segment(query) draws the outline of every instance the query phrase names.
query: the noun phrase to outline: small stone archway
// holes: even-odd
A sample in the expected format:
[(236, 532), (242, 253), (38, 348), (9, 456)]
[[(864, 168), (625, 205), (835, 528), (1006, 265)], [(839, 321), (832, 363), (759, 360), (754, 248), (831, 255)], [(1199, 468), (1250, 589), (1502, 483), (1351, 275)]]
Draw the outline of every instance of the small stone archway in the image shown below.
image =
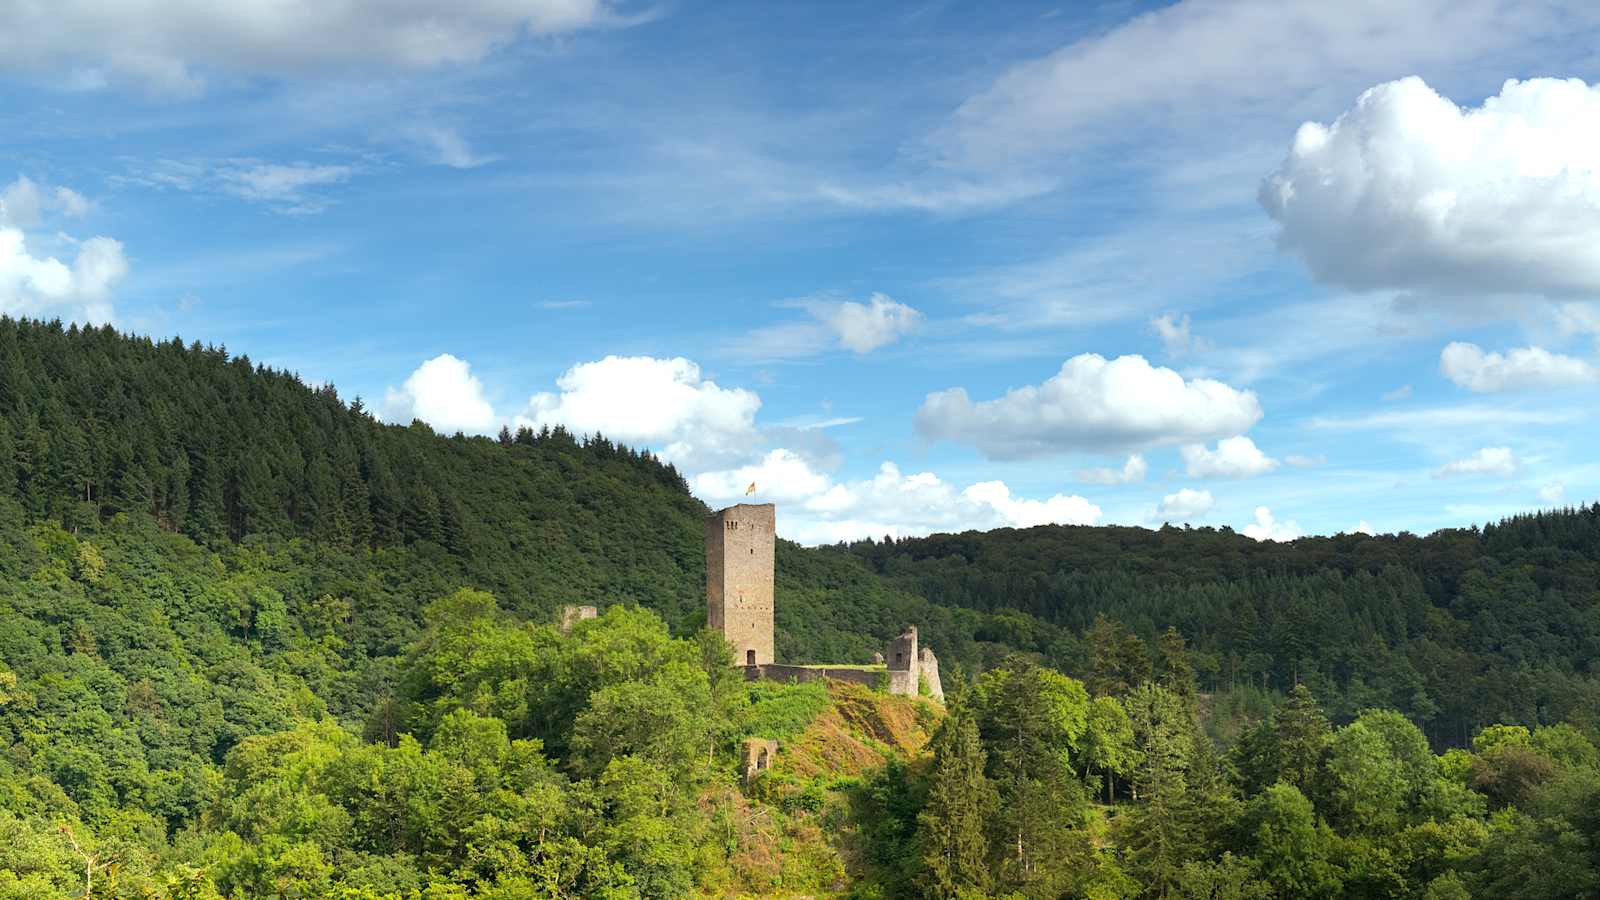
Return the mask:
[(775, 761), (778, 750), (778, 741), (759, 738), (746, 738), (742, 744), (742, 774), (744, 782), (748, 783), (752, 781), (761, 773), (770, 770)]

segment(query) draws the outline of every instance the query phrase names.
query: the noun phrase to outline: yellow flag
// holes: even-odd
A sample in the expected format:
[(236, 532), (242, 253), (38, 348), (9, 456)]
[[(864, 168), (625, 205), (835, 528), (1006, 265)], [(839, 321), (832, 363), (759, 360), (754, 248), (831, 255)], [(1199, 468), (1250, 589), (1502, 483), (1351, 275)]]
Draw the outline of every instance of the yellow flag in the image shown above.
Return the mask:
[(756, 485), (753, 481), (752, 483), (750, 483), (745, 492), (745, 495), (748, 496), (753, 495), (756, 489)]

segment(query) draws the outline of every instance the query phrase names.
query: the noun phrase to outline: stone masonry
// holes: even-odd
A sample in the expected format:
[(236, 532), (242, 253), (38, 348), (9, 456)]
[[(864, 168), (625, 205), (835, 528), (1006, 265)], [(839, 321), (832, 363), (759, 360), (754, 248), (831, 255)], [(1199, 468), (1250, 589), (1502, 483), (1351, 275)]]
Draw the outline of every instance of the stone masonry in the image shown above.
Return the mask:
[(769, 770), (776, 758), (779, 747), (777, 741), (759, 738), (747, 738), (742, 743), (742, 768), (743, 780), (747, 783), (754, 780), (760, 773)]
[(944, 699), (937, 659), (929, 648), (918, 646), (918, 633), (915, 626), (908, 626), (902, 634), (890, 642), (885, 655), (888, 674), (888, 689), (891, 694), (918, 697), (923, 686), (928, 690), (928, 695), (942, 703)]
[(930, 649), (919, 646), (917, 629), (911, 625), (888, 645), (884, 654), (874, 654), (874, 661), (885, 669), (851, 666), (801, 666), (776, 664), (774, 646), (774, 587), (776, 510), (773, 504), (738, 504), (707, 516), (705, 527), (708, 626), (721, 633), (734, 648), (735, 664), (744, 667), (747, 680), (766, 679), (785, 681), (809, 681), (827, 678), (873, 685), (886, 675), (891, 694), (917, 697), (924, 685), (930, 697), (944, 701), (937, 660)]
[(563, 635), (569, 633), (573, 627), (578, 621), (597, 618), (598, 614), (597, 607), (587, 605), (581, 606), (567, 605), (563, 607), (558, 627)]
[(705, 520), (708, 626), (720, 632), (734, 648), (736, 663), (747, 667), (775, 663), (774, 624), (775, 507), (771, 504), (739, 504), (712, 514)]

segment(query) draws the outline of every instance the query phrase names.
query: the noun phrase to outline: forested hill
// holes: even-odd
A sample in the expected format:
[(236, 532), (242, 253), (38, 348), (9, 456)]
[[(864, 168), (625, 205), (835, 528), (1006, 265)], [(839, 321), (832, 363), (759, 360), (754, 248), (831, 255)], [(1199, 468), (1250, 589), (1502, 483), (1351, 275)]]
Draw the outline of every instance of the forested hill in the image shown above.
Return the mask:
[(654, 458), (598, 438), (580, 443), (564, 431), (522, 432), (500, 440), (439, 436), (421, 422), (404, 429), (378, 423), (357, 400), (347, 406), (330, 386), (312, 388), (293, 375), (263, 367), (220, 348), (124, 337), (112, 330), (3, 319), (0, 330), (0, 459), (15, 459), (15, 469), (0, 468), (0, 496), (15, 497), (30, 517), (54, 519), (74, 530), (124, 513), (149, 516), (163, 528), (206, 544), (296, 537), (329, 550), (416, 548), (534, 613), (580, 598), (650, 599), (674, 620), (694, 606), (702, 505), (689, 496), (679, 473)]
[[(747, 684), (703, 619), (702, 506), (670, 465), (603, 439), (551, 431), (468, 437), (379, 423), (357, 403), (215, 348), (0, 318), (0, 899), (316, 897), (362, 900), (792, 896), (1101, 898), (1588, 897), (1600, 892), (1599, 508), (1522, 517), (1481, 530), (1259, 544), (1223, 530), (1050, 527), (810, 549), (778, 543), (778, 653), (785, 660), (863, 661), (902, 625), (917, 622), (944, 665), (951, 706), (816, 685)], [(781, 742), (773, 771), (741, 784), (739, 745), (748, 736)], [(561, 603), (603, 605), (605, 614), (562, 635), (551, 621)]]
[(1258, 542), (1224, 529), (1041, 526), (833, 547), (866, 562), (897, 588), (924, 596), (938, 608), (971, 610), (989, 617), (981, 637), (1040, 652), (1067, 671), (1136, 684), (1149, 655), (1142, 647), (1120, 660), (1112, 650), (1129, 631), (1150, 647), (1165, 628), (1174, 627), (1186, 637), (1203, 687), (1213, 691), (1254, 684), (1281, 691), (1306, 682), (1337, 717), (1349, 718), (1368, 706), (1398, 707), (1442, 742), (1460, 743), (1489, 722), (1597, 721), (1600, 696), (1600, 505), (1520, 516), (1479, 529), (1444, 530), (1428, 536), (1348, 534), (1283, 543)]
[[(363, 653), (390, 654), (416, 632), (421, 604), (466, 584), (493, 591), (503, 605), (534, 621), (548, 621), (562, 603), (638, 603), (654, 610), (680, 635), (703, 623), (702, 506), (670, 464), (599, 437), (527, 429), (490, 439), (380, 423), (360, 403), (214, 347), (124, 336), (113, 330), (0, 318), (0, 462), (0, 499), (20, 522), (55, 521), (71, 532), (146, 524), (214, 549), (236, 547), (311, 559), (296, 590), (347, 598)], [(1012, 650), (1030, 651), (1064, 671), (1135, 682), (1161, 631), (1173, 626), (1189, 640), (1203, 686), (1213, 692), (1247, 684), (1279, 692), (1305, 681), (1340, 719), (1372, 704), (1401, 709), (1441, 743), (1459, 743), (1489, 721), (1544, 722), (1591, 716), (1600, 705), (1594, 662), (1600, 658), (1600, 506), (1523, 516), (1483, 528), (1388, 536), (1352, 535), (1259, 543), (1224, 529), (1041, 526), (809, 550), (779, 543), (779, 653), (796, 661), (864, 662), (884, 638), (915, 621), (946, 662), (972, 670), (993, 666)], [(1123, 631), (1137, 637), (1121, 660), (1106, 655)]]
[[(124, 336), (112, 329), (0, 318), (0, 504), (14, 499), (24, 521), (53, 521), (74, 532), (144, 521), (208, 547), (292, 548), (322, 561), (307, 569), (317, 591), (350, 598), (374, 648), (408, 639), (421, 603), (467, 584), (494, 592), (502, 604), (532, 620), (549, 621), (563, 603), (640, 604), (655, 610), (677, 633), (690, 633), (704, 621), (703, 506), (671, 465), (598, 436), (577, 437), (563, 430), (503, 432), (496, 438), (439, 435), (420, 421), (404, 427), (380, 423), (357, 398), (346, 404), (331, 385), (316, 387), (218, 347)], [(780, 548), (780, 651), (789, 659), (863, 662), (921, 608), (915, 597), (889, 592), (863, 566), (785, 544)]]

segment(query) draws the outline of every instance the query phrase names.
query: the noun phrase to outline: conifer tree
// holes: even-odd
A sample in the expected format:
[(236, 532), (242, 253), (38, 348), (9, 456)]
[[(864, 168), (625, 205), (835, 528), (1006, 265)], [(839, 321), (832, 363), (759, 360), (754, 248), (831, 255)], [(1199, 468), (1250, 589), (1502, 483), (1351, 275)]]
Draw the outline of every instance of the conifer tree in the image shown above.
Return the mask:
[(942, 724), (933, 741), (934, 762), (927, 804), (919, 816), (919, 835), (927, 877), (924, 883), (925, 895), (934, 900), (945, 900), (988, 893), (993, 884), (988, 865), (988, 843), (986, 832), (999, 803), (998, 795), (985, 774), (986, 756), (979, 737), (976, 721), (970, 710), (958, 705)]
[(1277, 779), (1294, 786), (1307, 796), (1311, 796), (1331, 740), (1331, 730), (1328, 720), (1308, 688), (1303, 684), (1297, 684), (1284, 705), (1274, 715), (1274, 728), (1277, 746), (1275, 754), (1279, 768)]

